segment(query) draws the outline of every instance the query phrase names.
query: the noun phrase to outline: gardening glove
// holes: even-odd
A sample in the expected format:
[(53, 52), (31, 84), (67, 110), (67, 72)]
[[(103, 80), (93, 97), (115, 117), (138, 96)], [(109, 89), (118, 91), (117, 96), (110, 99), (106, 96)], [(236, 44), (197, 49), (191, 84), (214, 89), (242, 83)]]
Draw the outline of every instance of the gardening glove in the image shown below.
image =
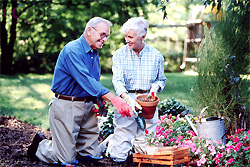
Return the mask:
[(153, 83), (151, 86), (150, 93), (149, 91), (148, 97), (152, 97), (152, 93), (154, 92), (154, 96), (156, 97), (159, 89), (159, 86), (158, 85)]
[(134, 111), (137, 109), (142, 110), (142, 108), (130, 95), (126, 95), (124, 99), (127, 103), (133, 110)]
[(123, 117), (125, 116), (132, 117), (130, 116), (134, 114), (133, 111), (129, 105), (127, 104), (126, 103), (123, 99), (117, 96), (113, 97), (115, 98), (112, 98), (111, 102), (116, 109)]

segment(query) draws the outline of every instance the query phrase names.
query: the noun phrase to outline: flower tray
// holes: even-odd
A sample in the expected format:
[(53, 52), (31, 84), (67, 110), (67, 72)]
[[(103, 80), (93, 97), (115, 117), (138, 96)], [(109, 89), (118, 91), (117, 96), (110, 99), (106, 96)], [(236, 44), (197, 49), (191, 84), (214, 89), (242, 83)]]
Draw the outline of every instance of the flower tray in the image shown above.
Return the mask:
[(150, 155), (135, 153), (133, 155), (133, 162), (135, 162), (139, 163), (138, 166), (139, 167), (140, 167), (142, 163), (155, 164), (166, 165), (170, 165), (170, 167), (174, 167), (174, 165), (185, 163), (186, 163), (186, 166), (189, 167), (190, 156), (189, 149), (190, 148), (177, 148), (177, 149), (169, 151), (165, 151), (159, 152), (154, 153), (154, 155)]

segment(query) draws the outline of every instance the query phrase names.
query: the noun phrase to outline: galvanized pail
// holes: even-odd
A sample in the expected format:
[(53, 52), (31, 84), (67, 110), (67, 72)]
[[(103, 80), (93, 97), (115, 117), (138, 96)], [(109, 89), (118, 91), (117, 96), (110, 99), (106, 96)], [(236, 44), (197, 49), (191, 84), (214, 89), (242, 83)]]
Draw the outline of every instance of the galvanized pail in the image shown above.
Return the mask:
[(217, 118), (219, 119), (202, 118), (199, 120), (197, 120), (197, 126), (198, 136), (209, 138), (211, 138), (213, 140), (220, 141), (218, 140), (222, 141), (222, 143), (226, 144), (225, 131), (224, 119), (223, 117), (219, 118), (218, 117), (214, 117), (212, 118)]

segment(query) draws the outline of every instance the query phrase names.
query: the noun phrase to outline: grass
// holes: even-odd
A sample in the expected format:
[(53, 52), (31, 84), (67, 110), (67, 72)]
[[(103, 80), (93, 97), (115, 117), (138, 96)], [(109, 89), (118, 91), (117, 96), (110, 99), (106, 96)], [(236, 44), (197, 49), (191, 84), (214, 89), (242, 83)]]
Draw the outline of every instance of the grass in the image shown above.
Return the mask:
[[(49, 108), (48, 104), (54, 95), (50, 89), (53, 75), (51, 74), (40, 75), (36, 74), (21, 74), (12, 76), (0, 75), (0, 115), (16, 116), (19, 120), (38, 126), (48, 129), (49, 128), (48, 113)], [(168, 80), (165, 87), (163, 91), (157, 94), (161, 101), (173, 97), (177, 100), (189, 107), (196, 108), (192, 98), (191, 90), (195, 84), (196, 76), (191, 74), (183, 73), (165, 73)], [(106, 74), (101, 76), (101, 83), (106, 87), (111, 90), (111, 92), (115, 93), (114, 88), (112, 82), (112, 74)]]

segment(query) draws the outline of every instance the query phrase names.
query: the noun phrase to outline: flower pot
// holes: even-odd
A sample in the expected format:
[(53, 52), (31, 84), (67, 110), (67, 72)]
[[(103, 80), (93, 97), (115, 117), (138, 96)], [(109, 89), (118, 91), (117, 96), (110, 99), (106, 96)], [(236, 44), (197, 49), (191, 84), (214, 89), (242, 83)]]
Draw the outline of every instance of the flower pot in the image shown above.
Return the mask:
[(136, 100), (139, 105), (141, 105), (143, 113), (142, 111), (142, 113), (146, 120), (147, 119), (152, 119), (154, 116), (156, 109), (157, 106), (159, 102), (159, 98), (157, 97), (155, 97), (155, 101), (151, 101), (147, 102), (140, 101), (141, 98), (147, 98), (148, 95), (144, 94), (146, 95), (140, 95), (136, 97)]
[(177, 150), (177, 147), (171, 146), (166, 146), (158, 148), (159, 153), (160, 152), (169, 151)]
[(150, 155), (155, 155), (153, 154), (158, 152), (158, 147), (156, 146), (152, 146), (146, 145), (145, 148), (147, 154)]

